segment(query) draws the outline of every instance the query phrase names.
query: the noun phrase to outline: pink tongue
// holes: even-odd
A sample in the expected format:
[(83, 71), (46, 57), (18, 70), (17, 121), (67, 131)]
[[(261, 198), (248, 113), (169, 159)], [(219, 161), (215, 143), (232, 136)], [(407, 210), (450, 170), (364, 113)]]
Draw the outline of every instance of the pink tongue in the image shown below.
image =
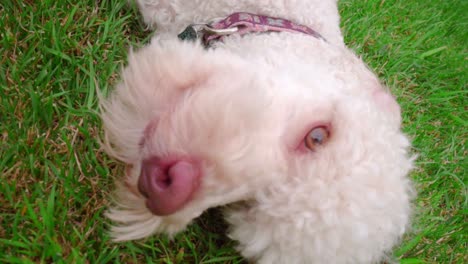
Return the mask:
[(186, 161), (179, 161), (171, 165), (165, 172), (156, 164), (143, 163), (142, 175), (140, 176), (139, 187), (148, 198), (146, 202), (147, 207), (153, 214), (162, 216), (172, 214), (179, 210), (188, 202), (189, 202), (194, 191), (198, 188), (200, 175), (198, 168), (193, 163)]

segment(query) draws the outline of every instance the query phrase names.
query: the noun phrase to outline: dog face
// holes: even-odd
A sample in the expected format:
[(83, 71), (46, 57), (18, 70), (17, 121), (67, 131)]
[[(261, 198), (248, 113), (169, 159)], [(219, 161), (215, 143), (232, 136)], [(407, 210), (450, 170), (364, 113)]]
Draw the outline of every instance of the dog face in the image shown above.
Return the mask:
[[(345, 50), (336, 49), (328, 54), (335, 54), (324, 61), (320, 54), (311, 55), (307, 65), (293, 62), (290, 67), (260, 62), (252, 63), (221, 49), (205, 50), (196, 43), (184, 43), (177, 41), (156, 41), (129, 56), (129, 64), (123, 73), (121, 82), (107, 99), (102, 100), (102, 117), (106, 134), (105, 145), (107, 152), (128, 165), (126, 176), (120, 181), (116, 195), (116, 206), (107, 213), (110, 219), (121, 224), (112, 230), (116, 240), (136, 239), (158, 232), (172, 234), (179, 231), (208, 208), (240, 201), (266, 201), (262, 204), (271, 211), (290, 215), (304, 210), (320, 215), (320, 201), (331, 195), (340, 195), (343, 199), (357, 195), (361, 201), (369, 193), (386, 191), (379, 186), (386, 183), (399, 186), (412, 164), (406, 153), (409, 143), (400, 131), (400, 114), (398, 105), (361, 61)], [(404, 184), (395, 192), (407, 196)], [(333, 191), (325, 192), (323, 186), (337, 186)], [(354, 181), (357, 185), (356, 189), (346, 184)], [(370, 207), (370, 211), (387, 209)], [(313, 194), (320, 193), (321, 198)]]

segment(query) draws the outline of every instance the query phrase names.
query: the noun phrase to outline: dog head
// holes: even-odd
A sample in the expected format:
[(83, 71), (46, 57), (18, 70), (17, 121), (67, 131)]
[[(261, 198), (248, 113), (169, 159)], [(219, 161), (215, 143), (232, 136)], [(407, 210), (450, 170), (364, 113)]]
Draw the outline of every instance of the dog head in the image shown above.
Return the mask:
[[(260, 60), (253, 62), (222, 49), (205, 50), (197, 43), (155, 40), (149, 45), (130, 55), (120, 83), (107, 99), (101, 101), (105, 135), (104, 145), (108, 153), (128, 165), (125, 177), (119, 181), (115, 206), (106, 215), (119, 224), (112, 229), (115, 240), (131, 240), (162, 232), (174, 235), (208, 208), (240, 201), (255, 201), (263, 208), (289, 216), (303, 210), (320, 215), (320, 201), (336, 194), (344, 201), (334, 205), (341, 208), (349, 197), (351, 206), (368, 206), (361, 203), (368, 195), (382, 191), (384, 196), (407, 195), (404, 178), (411, 166), (411, 159), (407, 157), (408, 140), (400, 131), (400, 110), (394, 99), (384, 90), (375, 77), (360, 60), (344, 49), (337, 48), (325, 56), (317, 50), (304, 65), (303, 58), (289, 67)], [(380, 211), (393, 204), (391, 196), (383, 207), (370, 203), (370, 211)], [(387, 183), (398, 186), (398, 190), (390, 195), (380, 186)], [(407, 214), (405, 201), (401, 214)], [(243, 235), (233, 235), (241, 241)], [(360, 197), (354, 205), (354, 196)], [(321, 199), (314, 200), (319, 192)]]
[[(157, 232), (176, 233), (206, 209), (251, 197), (257, 188), (264, 186), (275, 178), (275, 172), (266, 172), (264, 166), (257, 166), (262, 159), (278, 159), (276, 150), (272, 145), (266, 149), (260, 147), (272, 142), (276, 131), (270, 130), (267, 134), (268, 127), (276, 126), (275, 120), (270, 120), (263, 109), (269, 109), (272, 99), (270, 94), (262, 94), (264, 86), (270, 83), (267, 76), (260, 76), (252, 66), (236, 56), (217, 50), (207, 51), (197, 44), (174, 41), (157, 41), (129, 56), (129, 63), (122, 75), (122, 80), (111, 95), (101, 103), (105, 135), (104, 145), (108, 153), (127, 164), (126, 176), (119, 182), (116, 194), (116, 207), (108, 212), (108, 217), (123, 224), (114, 228), (113, 233), (117, 240), (135, 239)], [(268, 178), (257, 176), (271, 173)]]

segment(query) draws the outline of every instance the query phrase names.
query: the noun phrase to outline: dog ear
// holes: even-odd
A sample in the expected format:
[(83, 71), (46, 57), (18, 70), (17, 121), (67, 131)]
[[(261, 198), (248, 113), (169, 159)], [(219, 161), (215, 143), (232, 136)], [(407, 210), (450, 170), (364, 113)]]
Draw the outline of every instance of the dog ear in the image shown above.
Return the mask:
[(140, 149), (139, 144), (145, 129), (149, 123), (155, 120), (160, 113), (173, 105), (174, 101), (178, 99), (182, 93), (199, 86), (209, 78), (216, 67), (212, 61), (212, 55), (208, 55), (206, 50), (197, 43), (186, 43), (176, 40), (169, 40), (163, 41), (153, 40), (150, 44), (136, 51), (131, 50), (128, 59), (128, 64), (124, 69), (121, 75), (121, 80), (107, 98), (100, 97), (101, 116), (103, 121), (105, 135), (103, 145), (107, 153), (128, 164), (132, 164), (138, 160)]
[(220, 50), (206, 50), (199, 42), (183, 42), (177, 39), (163, 40), (155, 38), (150, 44), (136, 51), (129, 51), (128, 64), (123, 71), (121, 81), (107, 99), (100, 99), (101, 115), (104, 125), (105, 136), (103, 145), (107, 153), (128, 164), (133, 164), (139, 160), (141, 149), (141, 140), (148, 125), (157, 121), (160, 114), (174, 106), (184, 93), (192, 92), (201, 87), (219, 73), (224, 72), (231, 72), (235, 68), (244, 67), (243, 60), (230, 53)]
[(123, 82), (127, 85), (126, 89), (135, 91), (143, 97), (140, 103), (151, 99), (153, 108), (156, 99), (159, 105), (168, 102), (168, 97), (172, 97), (188, 89), (196, 87), (208, 79), (214, 68), (211, 61), (207, 58), (209, 53), (196, 42), (182, 42), (177, 40), (165, 41), (160, 41), (155, 39), (147, 46), (142, 48), (136, 52), (130, 51), (128, 66), (126, 68), (123, 73)]

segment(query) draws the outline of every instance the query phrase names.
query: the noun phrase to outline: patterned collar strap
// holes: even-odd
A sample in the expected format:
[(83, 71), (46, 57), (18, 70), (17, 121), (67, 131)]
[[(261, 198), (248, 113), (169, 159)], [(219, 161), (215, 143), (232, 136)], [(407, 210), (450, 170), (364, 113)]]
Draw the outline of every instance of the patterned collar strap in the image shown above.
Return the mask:
[(213, 41), (220, 40), (225, 36), (235, 34), (244, 35), (249, 33), (274, 32), (284, 32), (301, 33), (309, 35), (319, 39), (325, 40), (319, 33), (306, 26), (297, 24), (291, 21), (285, 19), (254, 14), (243, 12), (238, 12), (232, 14), (225, 18), (209, 24), (192, 24), (177, 36), (183, 40), (192, 40), (200, 38), (206, 46), (210, 46)]

